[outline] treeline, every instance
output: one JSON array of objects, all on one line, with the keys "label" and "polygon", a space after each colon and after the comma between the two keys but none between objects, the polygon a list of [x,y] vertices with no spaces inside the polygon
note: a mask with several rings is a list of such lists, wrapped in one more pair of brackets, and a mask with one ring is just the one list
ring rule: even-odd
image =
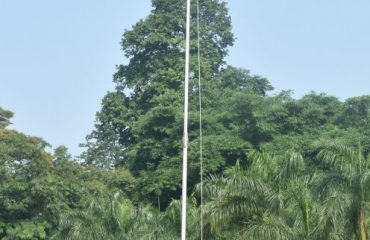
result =
[{"label": "treeline", "polygon": [[[370,168],[370,96],[353,97],[343,101],[331,96],[312,92],[295,100],[289,90],[272,94],[273,87],[267,79],[252,74],[246,70],[227,65],[224,60],[234,40],[226,4],[217,0],[200,0],[201,59],[204,178],[204,239],[368,239]],[[118,67],[113,79],[117,87],[103,98],[101,110],[96,115],[95,129],[88,135],[84,144],[85,151],[77,160],[72,158],[64,146],[57,147],[53,154],[46,153],[49,144],[40,138],[28,136],[8,128],[13,113],[0,108],[0,239],[178,239],[180,231],[180,210],[183,114],[184,30],[184,2],[179,0],[153,0],[153,9],[150,15],[123,33],[122,48],[130,63]],[[199,123],[197,72],[197,33],[192,31],[189,137],[189,181],[188,239],[199,239],[201,231],[200,218],[200,200]],[[193,20],[197,14],[195,6],[192,12]]]},{"label": "treeline", "polygon": [[[249,147],[235,151],[238,142],[215,138],[213,154],[226,155],[225,160],[231,160],[215,170],[207,170],[204,185],[204,235],[206,239],[367,239],[369,198],[368,194],[370,170],[369,147],[367,139],[369,135],[366,126],[370,119],[368,113],[360,116],[360,111],[370,107],[370,97],[352,98],[343,103],[332,97],[312,93],[298,100],[289,98],[262,96],[247,92],[251,105],[264,103],[265,108],[256,107],[243,120],[247,122],[253,122],[251,116],[258,116],[260,111],[270,114],[260,116],[265,120],[278,117],[282,121],[257,121],[264,125],[274,123],[268,132],[275,129],[267,140],[254,147],[252,143],[245,140],[241,141]],[[6,128],[13,113],[1,109],[0,149],[1,165],[0,197],[0,237],[4,239],[177,239],[180,229],[180,201],[160,197],[172,195],[177,200],[179,192],[168,190],[159,184],[151,191],[146,190],[156,184],[141,173],[133,174],[126,166],[106,168],[85,163],[79,164],[70,157],[65,147],[57,147],[53,155],[44,151],[48,144],[39,138],[28,136]],[[189,191],[189,239],[198,239],[200,232],[199,182],[195,179]],[[242,133],[241,126],[246,127],[247,123],[236,124],[241,116],[229,114],[225,112],[236,129],[235,134]],[[205,156],[205,165],[214,164],[212,158]],[[179,189],[181,180],[173,178],[173,185]],[[157,178],[167,178],[165,168]],[[175,170],[180,171],[181,155]],[[230,141],[227,146],[216,141]],[[330,118],[324,109],[331,110]],[[244,108],[234,111],[240,114]],[[336,104],[336,111],[331,111]]]}]

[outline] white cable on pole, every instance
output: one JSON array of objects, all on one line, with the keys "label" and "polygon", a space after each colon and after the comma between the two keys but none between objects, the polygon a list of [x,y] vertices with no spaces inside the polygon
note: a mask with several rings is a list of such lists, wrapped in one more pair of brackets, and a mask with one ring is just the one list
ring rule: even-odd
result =
[{"label": "white cable on pole", "polygon": [[187,210],[186,212],[187,206],[187,172],[188,158],[187,154],[188,146],[188,105],[189,71],[189,59],[190,37],[190,0],[187,0],[186,9],[186,33],[185,56],[185,72],[184,107],[184,123],[183,146],[183,161],[182,184],[182,200],[181,223],[181,240],[186,240],[186,220]]},{"label": "white cable on pole", "polygon": [[203,240],[203,146],[202,119],[202,94],[201,89],[202,91],[201,80],[201,64],[200,43],[200,17],[199,0],[197,0],[197,45],[198,53],[197,51],[198,57],[198,88],[199,120],[199,147],[200,169],[200,220],[200,224],[201,228],[200,239]]}]

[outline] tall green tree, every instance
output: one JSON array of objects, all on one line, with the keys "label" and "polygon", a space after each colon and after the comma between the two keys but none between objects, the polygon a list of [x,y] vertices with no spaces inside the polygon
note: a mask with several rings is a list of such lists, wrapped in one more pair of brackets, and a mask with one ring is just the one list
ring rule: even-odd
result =
[{"label": "tall green tree", "polygon": [[[116,91],[107,95],[103,100],[102,110],[97,114],[96,129],[88,136],[86,145],[87,149],[83,156],[86,162],[102,166],[117,167],[123,166],[128,168],[136,175],[140,175],[141,182],[140,186],[144,193],[149,195],[152,201],[168,203],[170,199],[178,194],[181,175],[180,171],[182,143],[183,107],[184,50],[185,38],[185,2],[178,0],[152,0],[153,9],[149,16],[135,24],[132,28],[124,33],[121,44],[124,54],[129,60],[129,64],[118,66],[117,71],[114,75],[114,81],[116,85]],[[226,79],[222,84],[216,77],[221,72],[225,65],[224,59],[228,52],[228,47],[233,44],[233,35],[231,31],[231,22],[227,12],[226,3],[218,0],[200,1],[201,66],[204,95],[204,106],[216,106],[214,90],[219,89],[226,84]],[[197,63],[196,34],[196,7],[195,2],[191,11],[192,17],[191,84],[191,111],[189,128],[190,132],[190,144],[192,148],[190,154],[190,179],[191,185],[196,183],[198,178],[198,165],[196,161],[198,153],[198,132],[196,70]],[[204,155],[208,159],[214,159],[205,167],[209,171],[218,171],[227,163],[227,153],[246,147],[240,138],[231,133],[227,139],[223,137],[219,128],[223,128],[212,115],[214,111],[210,111],[205,114],[204,126],[209,135],[214,135],[214,139],[218,139],[218,145],[237,145],[229,149],[210,151]],[[205,138],[205,145],[211,146],[212,137]],[[244,72],[240,72],[241,79],[248,75]],[[266,91],[264,87],[255,86],[260,91]],[[234,79],[230,79],[235,84],[239,84]],[[234,86],[238,89],[244,86]],[[235,75],[239,72],[234,69]],[[218,94],[222,95],[221,89]]]}]

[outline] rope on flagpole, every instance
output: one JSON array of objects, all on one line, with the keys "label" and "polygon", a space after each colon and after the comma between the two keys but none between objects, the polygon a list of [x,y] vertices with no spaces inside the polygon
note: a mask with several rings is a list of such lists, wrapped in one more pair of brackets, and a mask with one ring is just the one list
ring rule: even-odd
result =
[{"label": "rope on flagpole", "polygon": [[203,142],[202,121],[202,95],[201,74],[201,62],[200,41],[200,15],[199,0],[197,0],[197,46],[198,52],[197,50],[198,64],[198,91],[199,119],[199,147],[200,169],[200,223],[201,227],[200,231],[200,236],[201,240],[203,240],[203,186]]}]

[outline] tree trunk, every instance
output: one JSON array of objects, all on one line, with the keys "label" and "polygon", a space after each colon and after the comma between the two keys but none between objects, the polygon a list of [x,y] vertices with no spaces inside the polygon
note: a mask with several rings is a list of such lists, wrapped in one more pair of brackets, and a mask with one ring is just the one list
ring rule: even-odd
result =
[{"label": "tree trunk", "polygon": [[362,207],[360,208],[360,212],[359,227],[361,240],[368,240],[368,236],[366,222],[365,210],[364,207]]}]

